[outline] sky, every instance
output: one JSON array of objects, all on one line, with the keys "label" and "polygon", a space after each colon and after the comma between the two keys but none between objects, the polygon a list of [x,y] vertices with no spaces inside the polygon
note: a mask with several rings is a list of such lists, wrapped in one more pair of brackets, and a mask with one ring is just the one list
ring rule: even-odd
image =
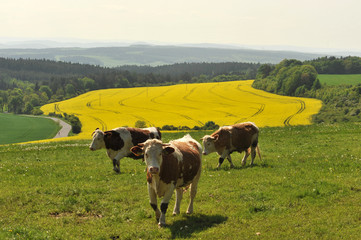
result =
[{"label": "sky", "polygon": [[188,44],[205,43],[262,46],[294,46],[308,48],[354,50],[361,51],[361,0],[304,0],[300,1],[292,0],[9,0],[0,0],[0,39],[63,40],[70,40],[103,41],[146,42],[158,44]]}]

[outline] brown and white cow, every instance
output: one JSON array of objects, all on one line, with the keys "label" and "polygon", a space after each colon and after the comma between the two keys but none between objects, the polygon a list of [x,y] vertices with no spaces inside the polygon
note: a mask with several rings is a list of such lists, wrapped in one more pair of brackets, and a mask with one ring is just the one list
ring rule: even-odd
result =
[{"label": "brown and white cow", "polygon": [[[234,167],[230,154],[235,151],[240,153],[244,151],[246,152],[242,160],[242,165],[245,165],[247,157],[251,154],[252,159],[250,164],[253,165],[253,162],[256,155],[256,148],[258,153],[260,158],[261,158],[258,146],[258,141],[259,129],[254,123],[250,122],[246,122],[244,123],[240,123],[230,126],[225,126],[221,127],[215,132],[210,135],[206,135],[202,138],[204,150],[203,151],[203,155],[207,155],[213,152],[217,152],[219,156],[219,163],[217,167],[218,170],[226,157],[230,163],[231,167]],[[249,147],[251,149],[249,152]]]},{"label": "brown and white cow", "polygon": [[158,128],[153,127],[147,128],[137,128],[121,127],[108,131],[104,132],[97,128],[93,133],[93,139],[89,147],[93,151],[103,148],[106,148],[108,157],[113,161],[113,170],[118,173],[120,173],[119,162],[122,158],[126,157],[137,158],[142,158],[134,155],[130,150],[130,148],[146,141],[146,140],[155,138],[157,139],[161,139],[161,134]]},{"label": "brown and white cow", "polygon": [[[176,200],[173,212],[173,216],[180,213],[180,204],[183,194],[183,188],[190,186],[190,202],[187,211],[188,215],[193,212],[193,203],[197,190],[197,186],[201,172],[201,165],[202,149],[201,145],[188,134],[182,138],[172,141],[165,145],[161,140],[154,139],[148,140],[144,143],[134,147],[130,150],[136,155],[144,154],[144,159],[147,166],[147,184],[151,207],[154,209],[159,227],[165,226],[165,216],[169,202],[174,191],[176,188]],[[159,211],[157,203],[157,197],[163,197]]]}]

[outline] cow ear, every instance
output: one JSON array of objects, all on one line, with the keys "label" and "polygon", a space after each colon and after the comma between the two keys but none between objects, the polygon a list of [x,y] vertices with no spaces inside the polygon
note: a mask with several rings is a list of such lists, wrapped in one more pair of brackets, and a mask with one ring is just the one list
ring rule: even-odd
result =
[{"label": "cow ear", "polygon": [[166,155],[171,154],[176,150],[172,147],[166,146],[168,147],[163,148],[163,149],[162,153]]},{"label": "cow ear", "polygon": [[143,153],[143,148],[142,148],[139,146],[135,146],[130,149],[130,150],[133,154],[137,156],[141,156]]},{"label": "cow ear", "polygon": [[217,141],[219,137],[219,135],[217,134],[215,134],[212,139],[215,141]]}]

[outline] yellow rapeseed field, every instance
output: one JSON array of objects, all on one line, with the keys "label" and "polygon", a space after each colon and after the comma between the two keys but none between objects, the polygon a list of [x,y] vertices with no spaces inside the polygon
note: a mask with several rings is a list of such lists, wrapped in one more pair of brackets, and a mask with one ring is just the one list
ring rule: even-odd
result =
[{"label": "yellow rapeseed field", "polygon": [[190,127],[201,126],[208,121],[213,121],[219,125],[229,125],[240,122],[251,121],[260,127],[269,126],[302,125],[310,124],[311,116],[315,114],[320,110],[322,103],[315,99],[288,97],[268,93],[251,87],[253,80],[239,81],[215,83],[185,84],[169,86],[155,87],[125,88],[100,90],[89,92],[74,98],[64,101],[45,105],[41,109],[46,115],[51,112],[73,114],[78,116],[83,125],[82,132],[74,138],[90,138],[93,131],[97,128],[108,130],[122,126],[133,126],[137,120],[145,121],[147,125],[161,127],[165,125],[184,126]]}]

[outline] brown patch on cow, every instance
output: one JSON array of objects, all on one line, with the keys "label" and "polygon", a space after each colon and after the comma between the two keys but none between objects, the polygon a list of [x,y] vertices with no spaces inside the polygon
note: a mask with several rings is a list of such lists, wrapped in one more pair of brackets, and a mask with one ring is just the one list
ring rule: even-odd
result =
[{"label": "brown patch on cow", "polygon": [[235,149],[240,152],[245,151],[251,146],[252,142],[252,136],[258,133],[258,129],[254,125],[250,123],[241,123],[226,127],[222,127],[211,135],[213,137],[218,135],[218,139],[215,142],[215,147],[220,155],[224,149],[230,149],[232,144]]},{"label": "brown patch on cow", "polygon": [[256,134],[258,134],[258,128],[256,128],[253,124],[249,123],[238,123],[240,124],[235,124],[231,129],[231,134],[232,138],[231,140],[233,144],[237,151],[245,151],[251,146],[252,142],[252,136]]},{"label": "brown patch on cow", "polygon": [[164,155],[163,153],[162,157],[163,157],[162,163],[160,169],[160,180],[167,184],[170,184],[173,180],[175,184],[177,180],[179,175],[179,171],[178,160],[175,155],[176,154],[168,154]]},{"label": "brown patch on cow", "polygon": [[147,177],[147,181],[150,185],[152,182],[152,175],[149,171],[147,167],[147,172],[146,179]]},{"label": "brown patch on cow", "polygon": [[[187,185],[192,182],[192,181],[197,174],[199,170],[201,163],[200,153],[197,144],[193,142],[173,142],[174,145],[180,150],[183,155],[183,161],[179,162],[178,170],[178,174],[179,178],[183,178],[183,182],[184,182],[183,186],[179,186],[179,187],[183,187]],[[189,147],[189,144],[193,145],[191,146],[193,147]]]},{"label": "brown patch on cow", "polygon": [[121,138],[119,133],[115,131],[111,130],[112,131],[108,131],[104,132],[104,139],[105,145],[107,149],[111,149],[115,151],[122,149],[124,145],[124,142],[122,138]]},{"label": "brown patch on cow", "polygon": [[149,139],[150,137],[150,132],[151,131],[137,128],[127,128],[131,135],[133,146],[135,146],[140,143],[142,143]]}]

